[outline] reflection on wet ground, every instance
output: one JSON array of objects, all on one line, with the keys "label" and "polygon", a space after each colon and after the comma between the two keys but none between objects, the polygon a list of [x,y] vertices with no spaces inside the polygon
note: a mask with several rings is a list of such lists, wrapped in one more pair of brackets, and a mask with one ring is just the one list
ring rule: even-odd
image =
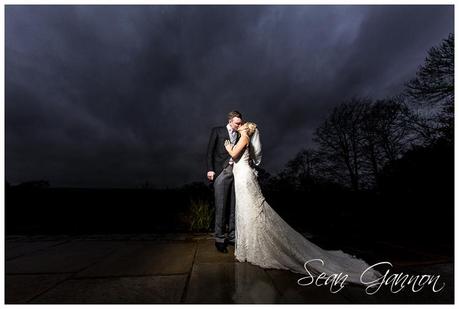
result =
[{"label": "reflection on wet ground", "polygon": [[[6,236],[6,269],[5,303],[44,303],[55,304],[104,303],[108,304],[127,303],[209,303],[220,304],[243,303],[285,303],[312,304],[335,303],[339,304],[450,303],[454,303],[454,276],[452,255],[432,251],[424,252],[420,247],[409,247],[383,242],[375,242],[358,245],[347,243],[340,248],[366,260],[370,265],[382,261],[389,261],[393,264],[392,273],[417,274],[438,274],[446,286],[439,292],[435,293],[428,286],[416,294],[408,288],[398,293],[390,293],[390,286],[383,286],[375,295],[368,295],[362,286],[348,285],[337,293],[330,293],[330,286],[301,286],[296,283],[303,275],[284,270],[265,269],[249,264],[235,261],[233,247],[229,247],[229,253],[223,254],[215,249],[212,234],[122,234],[116,235],[90,235],[70,236],[66,235]],[[324,239],[315,238],[316,242],[325,248],[336,246]]]}]

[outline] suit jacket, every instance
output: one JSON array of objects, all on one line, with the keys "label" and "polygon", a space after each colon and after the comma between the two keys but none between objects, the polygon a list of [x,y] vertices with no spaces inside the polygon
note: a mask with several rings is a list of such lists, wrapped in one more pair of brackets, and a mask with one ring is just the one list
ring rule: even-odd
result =
[{"label": "suit jacket", "polygon": [[[208,144],[207,153],[207,171],[215,171],[215,178],[222,172],[225,167],[229,164],[230,156],[226,150],[224,144],[225,140],[230,140],[230,136],[226,126],[219,126],[212,129]],[[239,134],[238,132],[236,142],[239,138]]]}]

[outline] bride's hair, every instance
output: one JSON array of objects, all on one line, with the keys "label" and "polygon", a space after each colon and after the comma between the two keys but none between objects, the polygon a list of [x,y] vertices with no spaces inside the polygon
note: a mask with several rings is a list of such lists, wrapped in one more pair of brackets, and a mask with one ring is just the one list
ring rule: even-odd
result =
[{"label": "bride's hair", "polygon": [[243,125],[246,125],[248,127],[248,131],[247,132],[249,136],[252,136],[254,133],[257,127],[256,123],[252,122],[247,122]]}]

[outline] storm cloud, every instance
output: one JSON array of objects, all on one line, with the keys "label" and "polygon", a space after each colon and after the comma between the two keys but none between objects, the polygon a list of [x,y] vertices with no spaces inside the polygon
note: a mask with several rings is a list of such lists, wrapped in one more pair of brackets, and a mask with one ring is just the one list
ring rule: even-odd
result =
[{"label": "storm cloud", "polygon": [[146,181],[159,187],[180,185],[193,181],[204,181],[206,172],[205,155],[211,127],[226,124],[226,113],[237,108],[244,118],[259,124],[263,145],[263,168],[274,174],[302,148],[312,145],[312,134],[331,109],[344,99],[355,95],[379,98],[396,94],[402,89],[404,82],[413,77],[427,54],[427,50],[454,32],[454,7],[450,5],[379,5],[227,6],[94,5],[60,6],[34,5],[6,5],[5,10],[5,52],[6,180],[12,183],[40,179],[49,180],[52,186],[97,187],[135,187]]}]

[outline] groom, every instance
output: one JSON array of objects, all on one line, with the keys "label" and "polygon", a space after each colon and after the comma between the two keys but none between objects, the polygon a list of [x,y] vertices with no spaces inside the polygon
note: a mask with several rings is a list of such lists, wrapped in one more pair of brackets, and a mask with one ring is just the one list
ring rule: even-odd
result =
[{"label": "groom", "polygon": [[[213,181],[215,204],[215,245],[218,251],[224,253],[228,252],[226,248],[227,243],[234,245],[235,239],[235,202],[233,168],[234,163],[232,159],[228,154],[224,146],[225,140],[229,139],[232,145],[236,144],[239,138],[239,132],[236,130],[243,124],[242,115],[239,111],[231,111],[228,115],[228,122],[226,126],[213,127],[207,149],[207,177],[209,181]],[[228,233],[228,239],[225,239],[224,229],[226,213],[228,206],[230,211]]]}]

